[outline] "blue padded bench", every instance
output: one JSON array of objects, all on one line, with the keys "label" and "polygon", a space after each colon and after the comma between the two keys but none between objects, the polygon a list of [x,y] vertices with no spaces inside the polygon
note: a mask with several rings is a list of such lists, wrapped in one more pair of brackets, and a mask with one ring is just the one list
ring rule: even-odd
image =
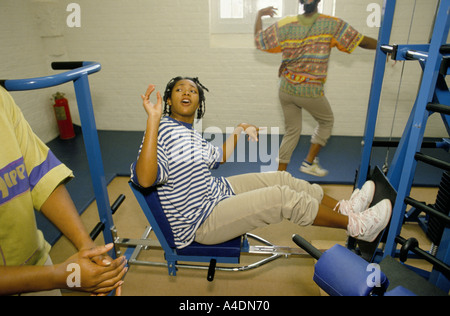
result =
[{"label": "blue padded bench", "polygon": [[243,246],[243,240],[242,236],[236,238],[227,242],[215,245],[204,245],[195,242],[188,246],[182,249],[177,249],[175,245],[173,233],[168,220],[162,208],[156,188],[151,188],[143,190],[139,188],[131,182],[129,184],[144,213],[165,253],[165,258],[168,265],[170,275],[176,275],[176,269],[177,261],[202,262],[210,263],[208,275],[208,280],[211,281],[214,277],[215,263],[230,263],[234,264],[239,263],[241,251]]}]

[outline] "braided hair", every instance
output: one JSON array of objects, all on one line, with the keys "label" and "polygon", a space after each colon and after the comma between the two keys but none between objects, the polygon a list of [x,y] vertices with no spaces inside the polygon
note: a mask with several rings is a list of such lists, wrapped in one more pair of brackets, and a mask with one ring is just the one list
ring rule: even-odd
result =
[{"label": "braided hair", "polygon": [[199,107],[197,111],[197,119],[201,119],[205,115],[206,109],[206,105],[205,101],[206,101],[204,90],[209,91],[206,87],[202,85],[197,77],[194,78],[178,76],[170,80],[166,87],[163,98],[165,105],[163,114],[171,116],[171,108],[167,102],[171,97],[173,89],[177,82],[184,80],[189,80],[195,83],[197,87],[199,94]]}]

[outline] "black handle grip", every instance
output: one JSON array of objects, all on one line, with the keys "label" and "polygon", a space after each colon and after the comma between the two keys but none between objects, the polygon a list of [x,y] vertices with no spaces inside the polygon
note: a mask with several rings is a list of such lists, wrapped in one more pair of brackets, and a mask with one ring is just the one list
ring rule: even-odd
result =
[{"label": "black handle grip", "polygon": [[[101,232],[105,229],[105,225],[103,222],[99,222],[94,228],[90,234],[90,236],[92,240],[95,240]],[[125,195],[121,194],[111,207],[112,215],[113,213],[113,216],[120,206],[124,201],[126,197]]]},{"label": "black handle grip", "polygon": [[207,276],[207,280],[210,282],[212,282],[214,279],[215,275],[216,263],[217,263],[216,259],[212,259],[210,262],[210,263]]},{"label": "black handle grip", "polygon": [[53,62],[51,65],[53,70],[71,70],[83,67],[84,62],[82,61],[77,61],[73,62]]},{"label": "black handle grip", "polygon": [[318,260],[322,256],[322,252],[313,246],[303,238],[302,237],[298,235],[294,235],[293,237],[293,241],[301,248],[304,250],[314,258]]},{"label": "black handle grip", "polygon": [[122,194],[121,194],[113,204],[111,207],[112,212],[113,216],[124,201],[126,198],[126,196]]},{"label": "black handle grip", "polygon": [[419,243],[415,238],[411,238],[407,240],[400,236],[397,236],[394,241],[402,246],[400,254],[400,258],[404,263],[407,259],[408,253],[410,251],[416,254],[416,255],[432,264],[434,268],[440,272],[448,279],[450,279],[450,266],[444,262],[433,256],[429,253],[419,248]]},{"label": "black handle grip", "polygon": [[94,240],[95,240],[104,229],[105,228],[105,224],[103,222],[99,222],[95,227],[90,234],[91,239]]},{"label": "black handle grip", "polygon": [[449,54],[450,52],[450,46],[449,44],[445,44],[441,46],[440,51],[441,54]]}]

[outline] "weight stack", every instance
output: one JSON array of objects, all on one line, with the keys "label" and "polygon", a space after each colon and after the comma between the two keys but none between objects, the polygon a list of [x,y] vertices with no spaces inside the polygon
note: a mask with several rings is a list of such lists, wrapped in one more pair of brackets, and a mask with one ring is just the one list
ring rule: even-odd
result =
[{"label": "weight stack", "polygon": [[[449,215],[450,195],[450,173],[446,171],[443,175],[434,207],[438,211],[446,215]],[[427,234],[428,238],[437,246],[439,246],[445,228],[445,224],[440,221],[436,217],[430,216],[428,225]]]}]

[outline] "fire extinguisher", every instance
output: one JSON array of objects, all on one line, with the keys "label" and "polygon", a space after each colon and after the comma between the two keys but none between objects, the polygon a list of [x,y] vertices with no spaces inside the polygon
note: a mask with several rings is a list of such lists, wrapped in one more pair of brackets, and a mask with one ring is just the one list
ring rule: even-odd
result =
[{"label": "fire extinguisher", "polygon": [[69,107],[68,101],[63,93],[58,92],[53,95],[54,100],[55,104],[53,105],[56,119],[58,124],[61,139],[66,140],[74,138],[75,134]]}]

